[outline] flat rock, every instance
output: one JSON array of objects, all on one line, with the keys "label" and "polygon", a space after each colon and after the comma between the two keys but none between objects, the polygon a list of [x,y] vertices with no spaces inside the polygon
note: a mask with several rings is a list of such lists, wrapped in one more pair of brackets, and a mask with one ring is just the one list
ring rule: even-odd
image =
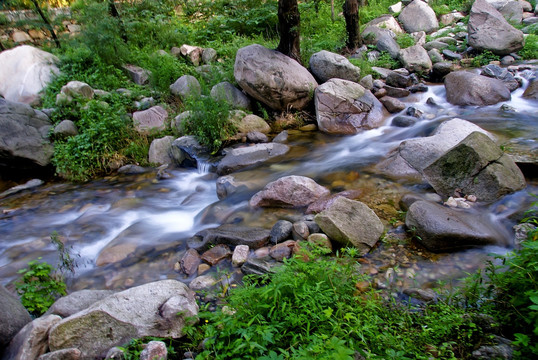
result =
[{"label": "flat rock", "polygon": [[223,244],[218,244],[206,251],[201,255],[201,259],[209,264],[213,266],[217,264],[222,260],[227,258],[231,256],[232,252],[228,246]]},{"label": "flat rock", "polygon": [[237,148],[228,151],[217,167],[217,173],[220,175],[225,175],[246,167],[262,163],[268,160],[285,154],[289,151],[289,147],[287,145],[278,143],[265,143],[263,144],[256,144],[249,146]]},{"label": "flat rock", "polygon": [[209,249],[211,245],[224,244],[231,246],[246,245],[253,249],[257,249],[268,243],[271,231],[263,228],[239,226],[232,224],[225,224],[215,228],[205,229],[197,233],[187,241],[187,246],[192,249],[195,249],[201,252]]},{"label": "flat rock", "polygon": [[318,199],[329,194],[329,190],[318,184],[313,180],[309,178],[301,176],[285,176],[267,184],[264,189],[257,193],[250,199],[249,204],[254,207],[290,207],[290,208],[307,206]]},{"label": "flat rock", "polygon": [[137,111],[133,113],[133,122],[134,126],[138,132],[142,133],[146,133],[154,131],[160,131],[166,129],[166,121],[168,116],[168,112],[160,106],[155,106],[145,110],[141,111]]}]

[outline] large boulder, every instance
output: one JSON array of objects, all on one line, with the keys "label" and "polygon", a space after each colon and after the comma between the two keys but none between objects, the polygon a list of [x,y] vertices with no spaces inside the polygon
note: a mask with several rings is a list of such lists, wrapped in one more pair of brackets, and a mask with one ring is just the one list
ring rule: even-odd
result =
[{"label": "large boulder", "polygon": [[210,92],[210,96],[214,99],[218,101],[224,101],[230,105],[233,109],[239,109],[250,110],[252,106],[251,101],[244,93],[229,82],[225,81],[214,85]]},{"label": "large boulder", "polygon": [[538,100],[538,77],[533,78],[535,79],[530,80],[528,86],[525,90],[522,96],[522,97],[530,99]]},{"label": "large boulder", "polygon": [[199,311],[193,294],[184,283],[174,280],[162,280],[129,289],[109,296],[86,309],[62,320],[51,329],[49,336],[49,346],[51,351],[69,348],[76,348],[80,350],[84,359],[95,358],[106,355],[107,351],[114,346],[122,345],[134,338],[149,336],[177,338],[182,336],[187,317],[195,317]]},{"label": "large boulder", "polygon": [[468,25],[468,44],[474,48],[481,51],[488,50],[498,55],[505,55],[522,49],[524,45],[523,33],[515,28],[507,22],[503,15],[485,0],[476,0],[471,9]]},{"label": "large boulder", "polygon": [[361,202],[348,199],[344,197],[338,197],[327,209],[316,215],[314,219],[321,229],[330,239],[338,242],[345,246],[352,245],[359,249],[361,255],[366,254],[378,241],[384,230],[383,224],[374,212],[368,206]]},{"label": "large boulder", "polygon": [[505,246],[509,245],[506,235],[501,231],[485,217],[466,211],[459,209],[453,209],[437,204],[421,200],[413,203],[409,208],[406,215],[406,226],[416,235],[416,239],[429,250],[435,252],[444,252],[488,245],[498,245]]},{"label": "large boulder", "polygon": [[382,29],[386,29],[391,31],[395,34],[400,34],[405,32],[401,27],[397,20],[391,15],[385,14],[372,20],[365,24],[365,28],[372,26]]},{"label": "large boulder", "polygon": [[395,177],[402,177],[421,178],[422,170],[438,159],[450,149],[455,146],[473,132],[477,131],[485,134],[494,140],[494,136],[473,123],[457,118],[455,118],[440,124],[431,136],[406,140],[401,142],[397,148],[391,151],[387,159],[380,163],[377,167],[378,170],[387,175]]},{"label": "large boulder", "polygon": [[415,45],[404,49],[399,50],[398,56],[403,65],[408,71],[413,72],[429,72],[432,68],[433,65],[428,53],[421,45]]},{"label": "large boulder", "polygon": [[205,146],[200,144],[194,136],[190,135],[186,136],[183,136],[173,141],[170,150],[170,154],[174,162],[178,165],[184,167],[198,167],[199,162],[206,162],[210,157],[210,150]]},{"label": "large boulder", "polygon": [[47,351],[48,347],[48,334],[51,328],[61,320],[61,317],[57,315],[46,315],[34,320],[23,327],[17,334],[6,349],[4,354],[3,359],[18,360],[36,359]]},{"label": "large boulder", "polygon": [[384,119],[383,114],[383,106],[371,92],[360,85],[350,81],[339,79],[331,79],[317,88],[315,92],[315,104],[317,121],[319,129],[324,132],[332,134],[355,134],[361,131],[379,127],[382,123]]},{"label": "large boulder", "polygon": [[177,96],[183,99],[200,97],[201,93],[201,85],[195,77],[191,75],[184,75],[179,78],[170,86],[170,90],[172,94]]},{"label": "large boulder", "polygon": [[395,59],[398,58],[400,47],[396,41],[393,37],[386,33],[382,33],[378,38],[378,40],[376,46],[379,51],[382,52],[384,51],[389,53],[390,56]]},{"label": "large boulder", "polygon": [[250,96],[276,110],[301,109],[305,108],[312,99],[313,93],[318,84],[312,75],[296,61],[275,50],[271,50],[257,44],[238,49],[234,69],[234,76],[239,86]]},{"label": "large boulder", "polygon": [[437,30],[439,26],[435,13],[431,7],[425,2],[421,0],[415,0],[404,8],[398,17],[398,20],[402,23],[403,27],[408,33],[412,33],[422,31],[429,33]]},{"label": "large boulder", "polygon": [[57,57],[47,52],[28,45],[22,45],[9,50],[1,51],[0,56],[0,94],[6,99],[12,101],[30,104],[39,99],[39,94],[50,82],[55,74],[59,74],[59,70],[55,63],[59,62]]},{"label": "large boulder", "polygon": [[154,106],[146,110],[139,111],[133,112],[133,123],[136,130],[140,133],[149,133],[157,131],[165,130],[167,125],[166,121],[168,117],[168,113],[163,107],[159,106]]},{"label": "large boulder", "polygon": [[0,98],[0,166],[6,166],[19,169],[33,169],[49,166],[53,151],[53,147],[48,138],[49,132],[52,126],[50,119],[41,111],[35,110],[28,105],[21,103],[13,102]]},{"label": "large boulder", "polygon": [[360,82],[360,69],[354,65],[344,56],[324,50],[313,54],[309,61],[309,65],[312,72],[321,82],[325,82],[333,78],[337,78],[356,82]]},{"label": "large boulder", "polygon": [[276,143],[265,143],[261,144],[257,144],[250,146],[242,147],[229,150],[217,166],[217,173],[220,175],[225,175],[246,167],[259,164],[273,158],[286,154],[291,149],[287,145]]},{"label": "large boulder", "polygon": [[480,201],[493,201],[504,195],[523,189],[526,185],[525,178],[513,160],[501,150],[499,146],[483,133],[473,132],[463,140],[423,170],[425,178],[439,195],[452,196],[456,190],[462,193],[475,195]]},{"label": "large boulder", "polygon": [[155,139],[151,142],[148,154],[148,159],[149,163],[160,164],[172,164],[174,160],[173,159],[170,154],[171,152],[172,144],[175,140],[173,136],[166,136],[161,138]]},{"label": "large boulder", "polygon": [[328,189],[318,184],[313,180],[307,177],[299,176],[285,176],[267,184],[264,189],[254,195],[250,200],[249,204],[254,207],[258,206],[265,207],[302,207],[307,206],[318,199],[330,193]]},{"label": "large boulder", "polygon": [[0,327],[0,348],[4,349],[18,332],[23,327],[32,320],[30,315],[26,309],[22,305],[18,298],[7,290],[4,286],[0,285],[0,322],[4,325]]},{"label": "large boulder", "polygon": [[215,245],[222,244],[231,246],[246,245],[253,249],[257,249],[267,244],[270,237],[270,230],[262,228],[241,226],[237,226],[236,224],[225,224],[215,228],[205,229],[197,233],[187,241],[187,247],[202,252]]},{"label": "large boulder", "polygon": [[96,302],[105,298],[113,294],[115,292],[111,290],[79,290],[71,293],[56,300],[52,306],[47,310],[46,315],[51,314],[59,315],[63,318],[70,316],[80,311],[84,310]]},{"label": "large boulder", "polygon": [[503,15],[505,19],[511,23],[520,24],[523,18],[523,9],[522,4],[518,1],[508,1],[504,6],[499,9],[499,12]]},{"label": "large boulder", "polygon": [[444,84],[446,89],[446,93],[447,99],[451,104],[465,106],[469,105],[474,106],[479,106],[492,105],[502,101],[510,100],[511,96],[510,91],[506,85],[500,80],[480,75],[465,71],[459,71],[448,74],[445,78]]}]

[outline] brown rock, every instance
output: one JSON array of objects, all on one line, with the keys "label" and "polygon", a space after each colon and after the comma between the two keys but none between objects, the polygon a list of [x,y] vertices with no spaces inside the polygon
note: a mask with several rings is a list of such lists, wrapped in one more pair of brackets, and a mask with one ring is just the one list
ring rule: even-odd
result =
[{"label": "brown rock", "polygon": [[232,253],[230,249],[227,245],[221,244],[219,244],[208,250],[202,254],[201,259],[205,261],[211,265],[215,265],[222,260],[232,255]]},{"label": "brown rock", "polygon": [[329,194],[329,190],[318,184],[313,180],[309,178],[301,176],[286,176],[269,183],[265,186],[263,190],[255,194],[251,199],[249,203],[254,207],[258,206],[265,207],[302,207],[310,204],[320,198]]},{"label": "brown rock", "polygon": [[188,249],[182,257],[180,261],[182,271],[189,276],[195,274],[198,270],[198,266],[200,265],[201,261],[200,255],[198,253],[195,249]]},{"label": "brown rock", "polygon": [[282,261],[284,258],[288,258],[291,256],[293,247],[295,246],[296,241],[292,240],[288,240],[286,241],[275,245],[270,249],[269,254],[271,257],[278,261]]}]

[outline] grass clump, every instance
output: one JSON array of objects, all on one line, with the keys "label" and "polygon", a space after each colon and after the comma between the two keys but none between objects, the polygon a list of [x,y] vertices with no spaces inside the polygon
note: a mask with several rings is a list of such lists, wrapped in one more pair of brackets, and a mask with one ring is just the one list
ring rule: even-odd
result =
[{"label": "grass clump", "polygon": [[536,34],[529,34],[525,39],[525,44],[522,50],[519,51],[519,55],[523,57],[523,59],[527,60],[538,59],[538,35]]},{"label": "grass clump", "polygon": [[402,34],[398,34],[395,39],[398,44],[402,49],[410,47],[415,45],[415,40],[410,34],[404,33]]}]

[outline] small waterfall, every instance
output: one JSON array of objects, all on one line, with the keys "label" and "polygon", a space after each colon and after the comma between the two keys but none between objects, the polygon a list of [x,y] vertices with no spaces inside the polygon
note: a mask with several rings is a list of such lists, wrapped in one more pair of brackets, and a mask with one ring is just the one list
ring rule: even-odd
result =
[{"label": "small waterfall", "polygon": [[197,159],[197,167],[198,173],[202,175],[204,174],[208,174],[210,171],[212,165],[207,159],[201,160],[203,159]]}]

